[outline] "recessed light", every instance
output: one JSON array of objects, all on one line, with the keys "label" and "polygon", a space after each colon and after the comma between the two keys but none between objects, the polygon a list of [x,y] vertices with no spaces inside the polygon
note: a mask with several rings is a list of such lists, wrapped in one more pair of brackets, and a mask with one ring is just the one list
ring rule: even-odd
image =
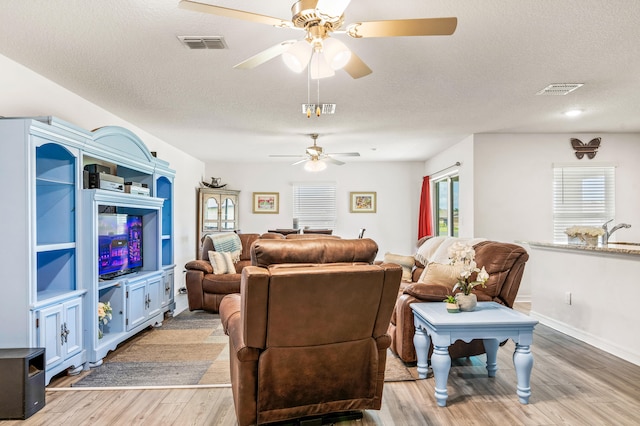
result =
[{"label": "recessed light", "polygon": [[569,110],[564,112],[563,114],[569,117],[575,117],[581,115],[583,112],[584,111],[579,109],[575,109],[573,110]]}]

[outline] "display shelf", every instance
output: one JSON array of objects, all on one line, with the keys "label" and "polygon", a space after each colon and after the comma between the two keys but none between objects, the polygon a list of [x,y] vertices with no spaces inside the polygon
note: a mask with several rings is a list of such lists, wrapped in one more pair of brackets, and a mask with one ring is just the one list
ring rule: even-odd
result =
[{"label": "display shelf", "polygon": [[173,212],[172,200],[173,198],[173,186],[172,182],[169,178],[162,176],[156,180],[156,192],[158,197],[164,199],[162,211],[161,223],[162,245],[162,265],[169,265],[173,263],[173,220],[172,222]]},{"label": "display shelf", "polygon": [[59,293],[74,291],[76,288],[76,255],[74,247],[68,249],[56,250],[41,252],[37,252],[37,300],[43,300]]},{"label": "display shelf", "polygon": [[98,346],[108,343],[109,338],[117,337],[121,337],[120,334],[124,332],[125,317],[124,302],[124,291],[122,285],[116,285],[99,290],[99,302],[105,303],[109,303],[112,309],[112,319],[106,324],[97,324],[98,328],[102,327],[103,337],[98,339]]},{"label": "display shelf", "polygon": [[54,182],[75,184],[75,158],[69,151],[59,144],[53,143],[46,143],[36,148],[36,179]]}]

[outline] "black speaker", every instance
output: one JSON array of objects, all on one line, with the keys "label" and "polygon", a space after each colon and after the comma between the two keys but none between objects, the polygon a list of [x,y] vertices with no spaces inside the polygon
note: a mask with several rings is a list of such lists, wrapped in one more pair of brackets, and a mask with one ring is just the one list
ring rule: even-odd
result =
[{"label": "black speaker", "polygon": [[45,406],[45,348],[17,348],[15,349],[0,349],[0,419],[25,419],[34,414]]}]

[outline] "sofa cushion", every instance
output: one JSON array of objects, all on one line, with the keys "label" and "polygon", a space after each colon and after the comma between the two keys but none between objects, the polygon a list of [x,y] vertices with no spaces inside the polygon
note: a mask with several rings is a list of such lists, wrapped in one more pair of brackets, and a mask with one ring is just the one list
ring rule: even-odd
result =
[{"label": "sofa cushion", "polygon": [[225,252],[209,251],[208,256],[213,269],[213,274],[236,274],[236,269],[232,257],[231,253]]},{"label": "sofa cushion", "polygon": [[397,264],[401,266],[403,271],[402,276],[402,281],[411,281],[411,274],[413,267],[415,264],[415,257],[411,256],[400,255],[387,252],[384,256],[384,263],[390,263]]},{"label": "sofa cushion", "polygon": [[428,284],[438,284],[446,287],[451,291],[458,280],[463,265],[455,265],[432,262],[427,265],[417,282]]}]

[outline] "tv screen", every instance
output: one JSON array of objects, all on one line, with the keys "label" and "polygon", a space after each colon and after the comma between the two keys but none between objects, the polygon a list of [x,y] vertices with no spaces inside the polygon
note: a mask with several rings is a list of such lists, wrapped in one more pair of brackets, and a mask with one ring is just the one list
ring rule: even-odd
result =
[{"label": "tv screen", "polygon": [[142,216],[136,215],[105,213],[101,213],[98,217],[99,262],[98,267],[99,277],[108,278],[135,271],[143,266],[142,241]]}]

